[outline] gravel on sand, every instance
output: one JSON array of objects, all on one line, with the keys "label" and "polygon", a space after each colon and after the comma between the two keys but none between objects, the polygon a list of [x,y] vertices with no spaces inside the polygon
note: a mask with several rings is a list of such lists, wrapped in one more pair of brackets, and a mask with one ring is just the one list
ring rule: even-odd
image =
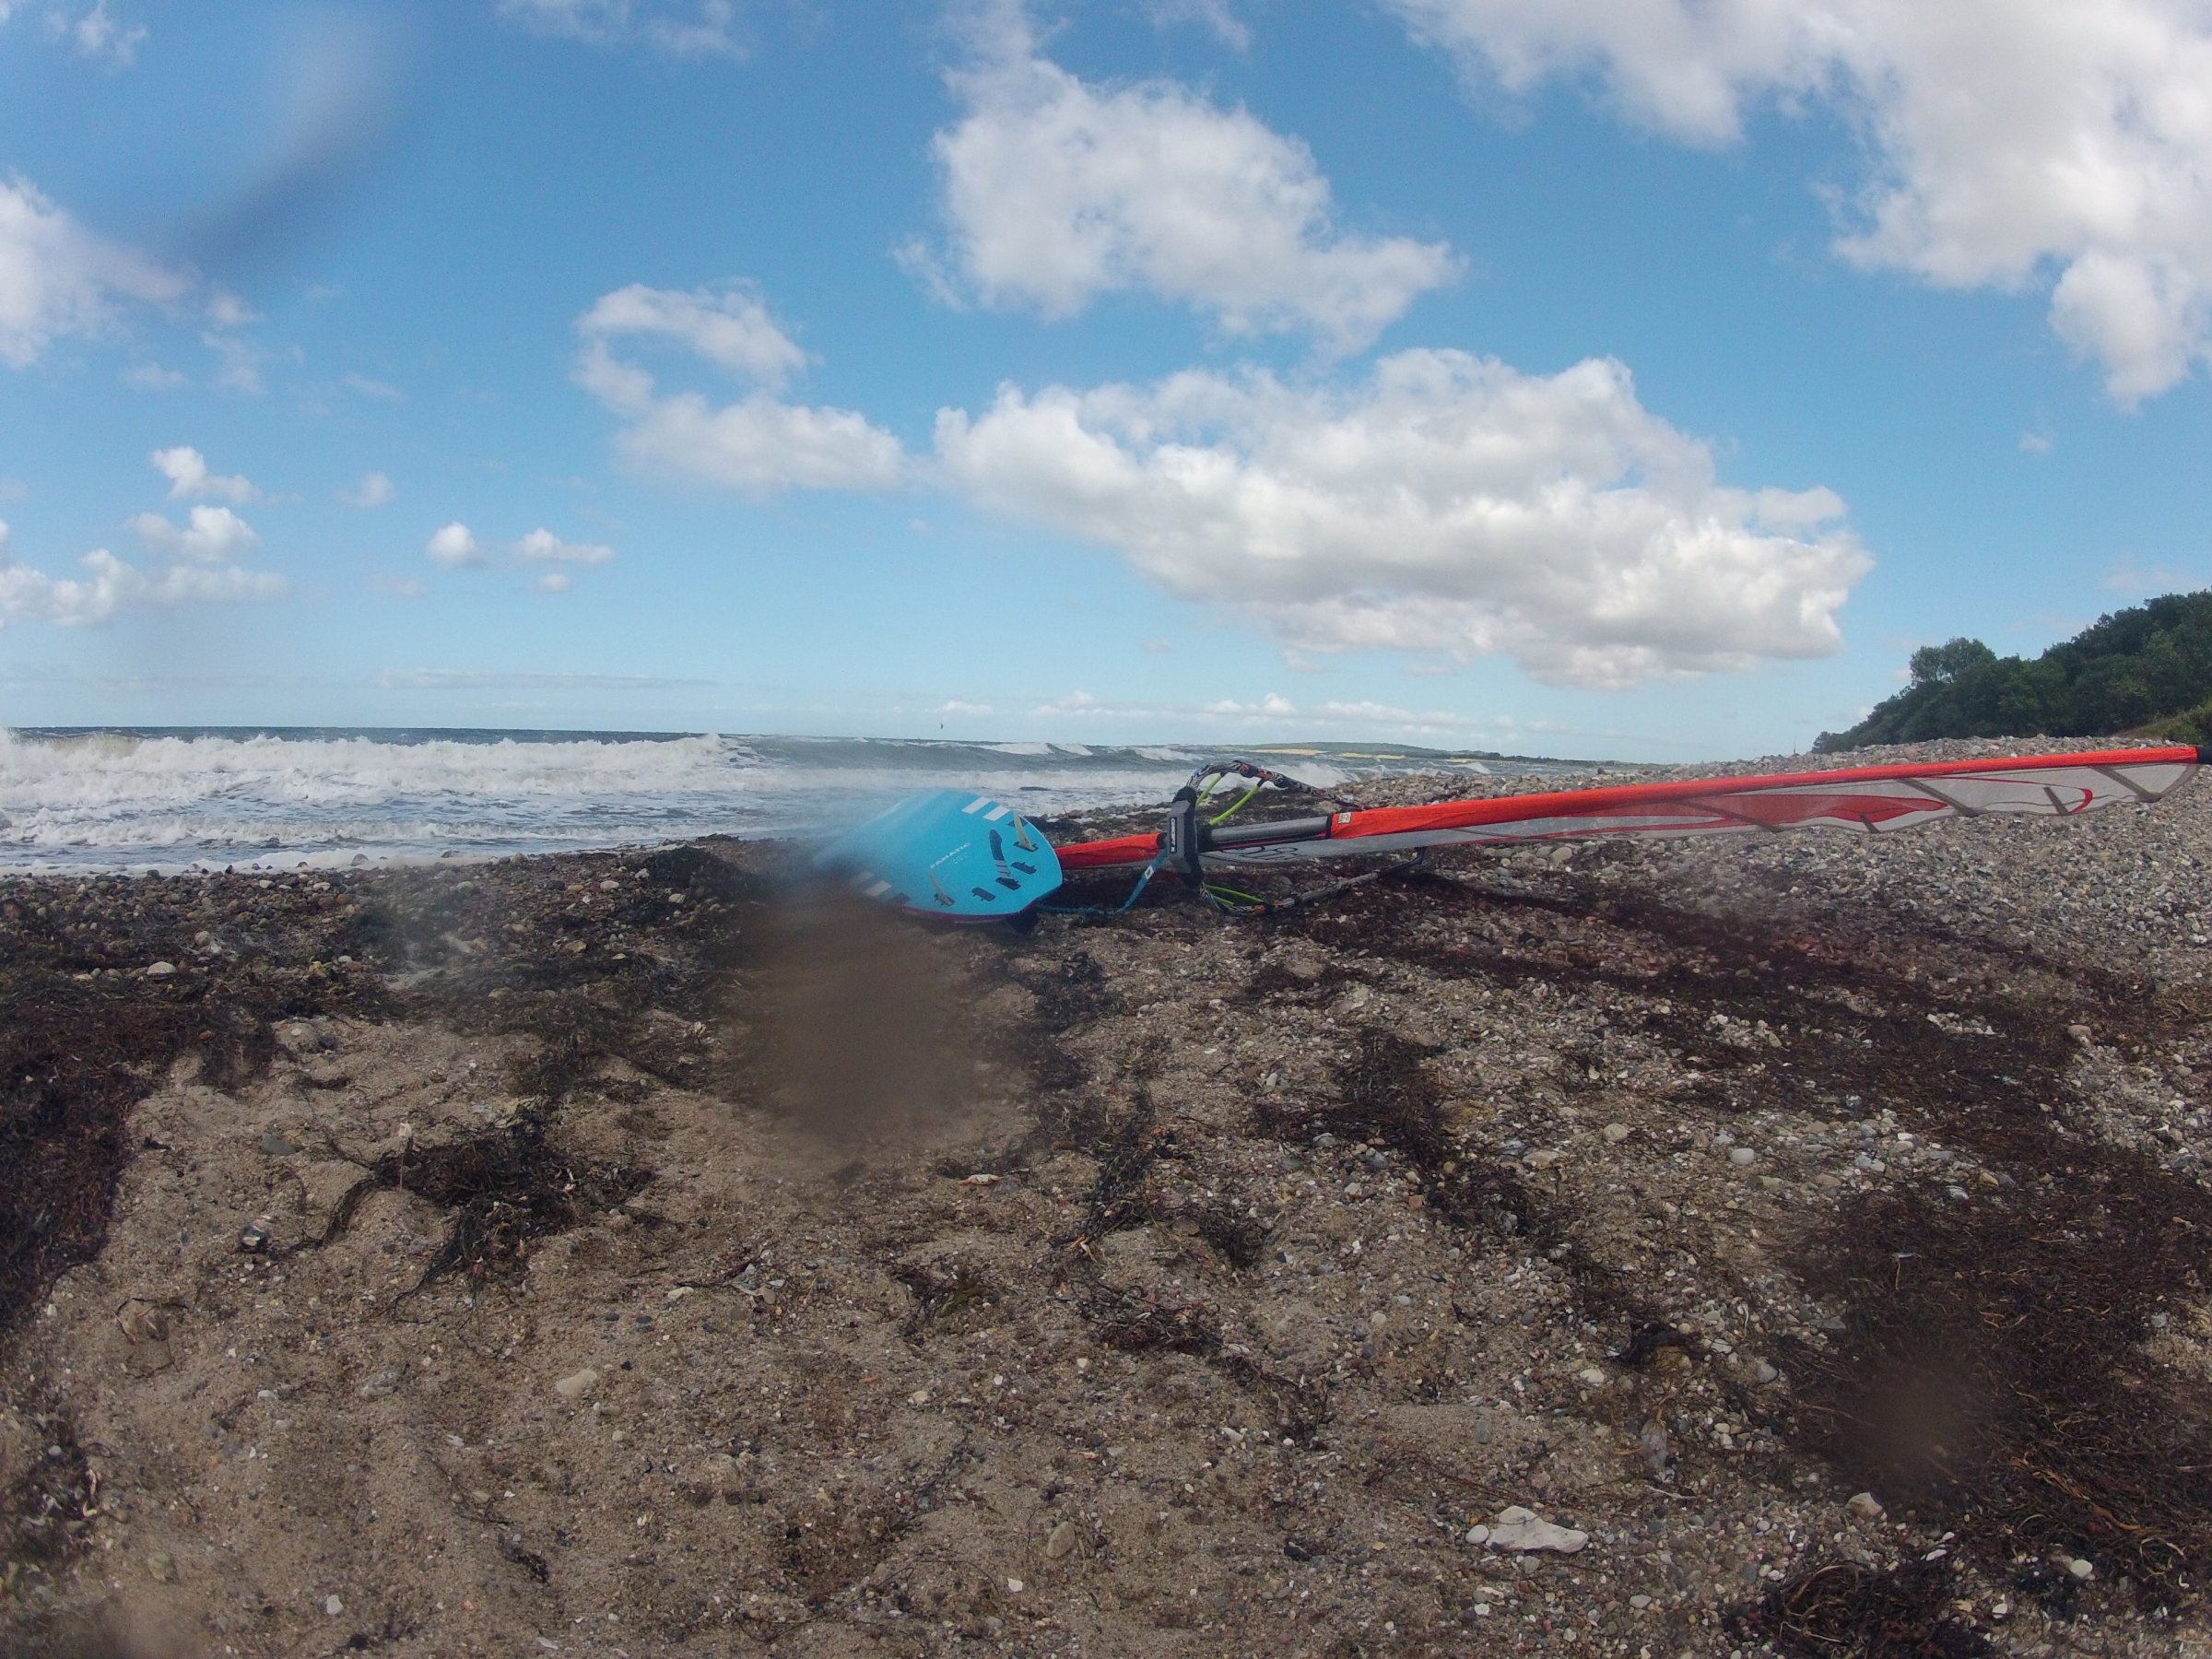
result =
[{"label": "gravel on sand", "polygon": [[[2202,1277],[2212,1146],[2212,783],[2069,823],[1971,819],[1888,839],[1811,834],[1453,856],[1280,918],[1228,924],[1168,888],[1111,924],[1047,920],[1033,934],[926,932],[785,891],[778,849],[734,842],[344,874],[6,880],[0,900],[0,1648],[62,1653],[2169,1653],[2212,1637],[2198,1589],[2212,1568],[2212,1323]],[[1441,779],[1391,782],[1394,799],[1465,790]]]}]

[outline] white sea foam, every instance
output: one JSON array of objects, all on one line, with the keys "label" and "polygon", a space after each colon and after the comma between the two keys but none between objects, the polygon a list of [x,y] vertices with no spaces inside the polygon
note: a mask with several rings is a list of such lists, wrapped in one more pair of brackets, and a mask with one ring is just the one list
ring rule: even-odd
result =
[{"label": "white sea foam", "polygon": [[555,798],[610,791],[628,794],[715,787],[745,756],[726,738],[698,736],[662,741],[380,741],[365,736],[317,739],[276,736],[144,736],[110,733],[30,740],[0,730],[0,811],[83,812],[112,806],[135,810],[165,803],[187,805],[226,795],[323,808],[452,793]]},{"label": "white sea foam", "polygon": [[[645,737],[561,735],[323,733],[13,734],[0,728],[0,869],[282,867],[661,842],[707,833],[803,836],[831,831],[913,790],[957,785],[999,795],[1031,815],[1165,798],[1201,752],[1181,747],[707,736]],[[1335,765],[1316,756],[1298,771],[1324,786],[1372,767]]]}]

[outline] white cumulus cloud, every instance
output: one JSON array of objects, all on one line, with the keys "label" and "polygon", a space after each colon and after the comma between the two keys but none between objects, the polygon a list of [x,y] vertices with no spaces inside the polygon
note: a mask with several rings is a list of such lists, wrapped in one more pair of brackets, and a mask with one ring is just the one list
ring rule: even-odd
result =
[{"label": "white cumulus cloud", "polygon": [[776,324],[758,298],[741,289],[676,291],[633,284],[601,297],[576,324],[578,333],[589,341],[625,335],[656,337],[671,341],[741,378],[778,390],[805,365],[805,354]]},{"label": "white cumulus cloud", "polygon": [[1476,78],[1517,94],[1554,76],[1594,76],[1631,120],[1691,143],[1724,144],[1739,136],[1747,111],[1762,100],[1833,106],[1861,133],[1870,159],[1866,180],[1848,200],[1840,253],[1861,265],[1904,271],[1942,288],[2017,289],[2050,284],[2052,325],[2071,346],[2102,364],[2112,395],[2126,405],[2170,389],[2212,354],[2212,12],[2201,0],[1955,0],[1925,6],[1860,0],[1387,0],[1418,37],[1455,54]]},{"label": "white cumulus cloud", "polygon": [[7,525],[0,522],[0,624],[37,620],[67,627],[100,625],[125,609],[164,607],[182,604],[235,602],[273,598],[286,591],[282,577],[233,565],[212,569],[178,563],[152,575],[102,549],[94,549],[79,561],[87,573],[81,577],[53,577],[16,561],[9,551]]},{"label": "white cumulus cloud", "polygon": [[364,510],[372,510],[386,505],[394,499],[394,488],[390,477],[380,472],[372,471],[364,474],[355,488],[337,492],[337,500],[343,504]]},{"label": "white cumulus cloud", "polygon": [[1643,409],[1621,364],[1594,359],[1547,378],[1458,352],[1416,349],[1384,359],[1363,385],[1335,391],[1299,390],[1264,373],[1183,372],[1149,387],[1005,389],[983,415],[941,410],[935,437],[944,478],[982,507],[1122,551],[1141,573],[1182,598],[1225,604],[1260,619],[1291,648],[1322,651],[1379,647],[1465,657],[1508,653],[1539,679],[1614,688],[1665,674],[1743,668],[1763,659],[1821,656],[1841,644],[1835,615],[1871,561],[1843,526],[1843,503],[1829,490],[1741,489],[1719,483],[1710,448]]},{"label": "white cumulus cloud", "polygon": [[599,565],[612,561],[616,557],[613,547],[595,544],[573,544],[561,540],[546,528],[538,527],[522,537],[515,545],[516,557],[527,562],[584,565]]},{"label": "white cumulus cloud", "polygon": [[426,545],[425,552],[431,560],[448,568],[479,567],[489,561],[469,527],[458,521],[446,524],[432,534]]},{"label": "white cumulus cloud", "polygon": [[617,439],[618,453],[640,472],[727,486],[759,497],[791,488],[874,491],[896,488],[905,474],[905,458],[897,439],[853,411],[784,404],[760,395],[717,406],[694,393],[654,399],[648,406],[630,411],[631,424]]},{"label": "white cumulus cloud", "polygon": [[202,453],[190,446],[178,446],[154,451],[149,458],[154,468],[170,480],[169,499],[218,498],[241,503],[253,500],[258,492],[245,477],[216,475],[210,469]]},{"label": "white cumulus cloud", "polygon": [[250,524],[227,507],[200,504],[190,509],[187,523],[181,526],[158,513],[142,512],[127,522],[149,549],[174,558],[212,564],[245,556],[259,546],[259,536]]},{"label": "white cumulus cloud", "polygon": [[95,5],[73,17],[57,8],[48,15],[49,36],[68,45],[80,56],[105,64],[112,69],[130,67],[148,31],[145,26],[118,20],[108,9],[107,0],[97,0]]},{"label": "white cumulus cloud", "polygon": [[1250,29],[1237,17],[1228,0],[1146,0],[1145,11],[1155,26],[1165,29],[1181,25],[1197,26],[1212,33],[1223,44],[1241,53],[1251,45]]},{"label": "white cumulus cloud", "polygon": [[1330,184],[1304,143],[1276,132],[1246,111],[1223,109],[1179,84],[1163,80],[1114,88],[1088,84],[1039,55],[1024,18],[1002,6],[974,64],[951,77],[968,112],[934,140],[955,284],[993,306],[1031,308],[1049,317],[1069,317],[1106,292],[1141,289],[1211,314],[1230,333],[1301,330],[1343,351],[1360,349],[1423,292],[1452,279],[1459,265],[1447,245],[1399,237],[1361,237],[1336,229]]},{"label": "white cumulus cloud", "polygon": [[130,250],[92,234],[19,176],[0,184],[0,363],[21,369],[37,360],[53,338],[102,332],[112,324],[119,301],[172,302],[187,292],[187,281]]},{"label": "white cumulus cloud", "polygon": [[[640,473],[718,484],[762,497],[791,488],[870,491],[894,488],[906,477],[907,460],[898,439],[853,411],[786,403],[775,394],[806,359],[754,299],[741,293],[662,290],[633,285],[603,297],[577,321],[583,347],[576,372],[577,382],[628,424],[616,439],[618,453]],[[717,367],[755,384],[735,403],[716,404],[697,392],[662,393],[651,372],[615,355],[609,342],[624,336],[642,336],[680,345]]]}]

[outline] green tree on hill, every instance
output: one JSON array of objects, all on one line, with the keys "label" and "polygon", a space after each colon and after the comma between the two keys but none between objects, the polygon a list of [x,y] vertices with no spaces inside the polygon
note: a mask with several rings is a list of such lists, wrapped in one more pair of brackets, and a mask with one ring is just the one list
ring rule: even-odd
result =
[{"label": "green tree on hill", "polygon": [[1847,732],[1820,734],[1814,748],[1827,752],[1874,745],[1959,736],[2097,735],[2136,733],[2199,743],[2212,742],[2212,590],[2164,596],[2101,618],[2080,634],[2030,659],[1998,655],[1979,640],[1962,638],[1916,650],[1909,660],[1910,683]]}]

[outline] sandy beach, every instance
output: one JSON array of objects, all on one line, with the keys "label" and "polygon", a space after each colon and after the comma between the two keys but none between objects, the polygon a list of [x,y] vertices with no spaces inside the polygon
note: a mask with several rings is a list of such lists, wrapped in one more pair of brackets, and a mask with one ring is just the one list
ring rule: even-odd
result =
[{"label": "sandy beach", "polygon": [[[0,882],[0,1492],[6,1499],[0,1650],[51,1654],[827,1654],[2068,1653],[2212,1653],[2212,1391],[2204,1249],[2212,1232],[2212,785],[2199,779],[2162,805],[2065,823],[1970,819],[1887,840],[1816,834],[1452,856],[1288,916],[1227,923],[1168,887],[1115,922],[939,934],[787,896],[778,846],[735,841],[407,868]],[[1962,742],[1806,763],[2007,751]]]}]

